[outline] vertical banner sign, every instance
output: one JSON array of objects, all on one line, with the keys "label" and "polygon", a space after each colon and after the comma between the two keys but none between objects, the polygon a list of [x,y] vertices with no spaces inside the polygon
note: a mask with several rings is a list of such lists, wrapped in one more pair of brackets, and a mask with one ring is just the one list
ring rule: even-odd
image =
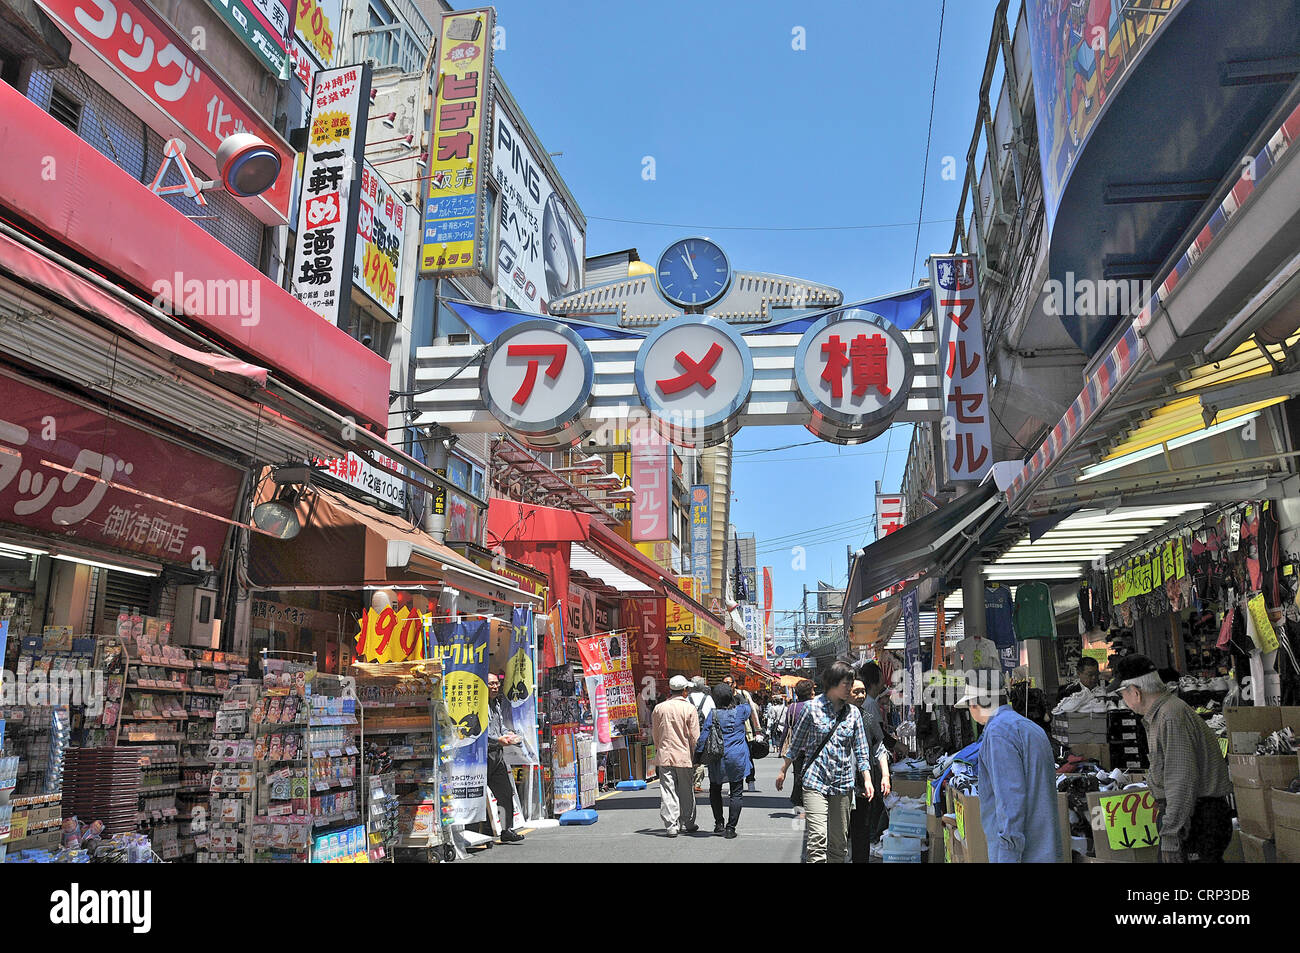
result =
[{"label": "vertical banner sign", "polygon": [[209,5],[214,8],[232,30],[277,79],[287,79],[290,74],[288,49],[293,30],[293,16],[295,8],[292,0],[208,0]]},{"label": "vertical banner sign", "polygon": [[768,567],[763,567],[763,595],[764,617],[764,627],[767,632],[772,631],[773,587],[772,569]]},{"label": "vertical banner sign", "polygon": [[904,674],[905,696],[904,704],[909,706],[917,704],[919,698],[920,678],[920,641],[919,608],[916,591],[914,587],[902,600],[904,628]]},{"label": "vertical banner sign", "polygon": [[646,426],[633,428],[629,433],[631,448],[631,479],[636,501],[633,507],[632,539],[635,543],[670,539],[672,535],[670,526],[671,506],[670,447],[657,432]]},{"label": "vertical banner sign", "polygon": [[667,669],[666,662],[667,649],[666,644],[665,600],[660,598],[645,598],[641,599],[630,599],[625,602],[624,616],[633,628],[632,647],[632,667],[634,683],[642,699],[647,702],[653,701],[660,695],[661,685],[666,688]]},{"label": "vertical banner sign", "polygon": [[540,762],[538,756],[538,733],[536,703],[536,679],[533,634],[534,630],[532,610],[524,606],[514,606],[512,616],[510,653],[506,666],[503,688],[510,707],[512,731],[522,739],[522,745],[504,747],[503,756],[506,764],[537,766]]},{"label": "vertical banner sign", "polygon": [[350,275],[355,254],[359,211],[361,170],[364,157],[372,68],[367,64],[317,72],[297,221],[294,294],[324,320],[350,332]]},{"label": "vertical banner sign", "polygon": [[336,60],[336,44],[340,29],[343,0],[297,0],[297,14],[294,24],[294,36],[299,49],[313,59],[316,69],[328,69],[334,67]]},{"label": "vertical banner sign", "polygon": [[905,521],[905,507],[904,498],[900,495],[878,494],[876,496],[876,511],[877,539],[882,538],[894,532],[903,526]]},{"label": "vertical banner sign", "polygon": [[605,687],[606,672],[603,653],[600,645],[601,637],[594,636],[581,636],[577,639],[597,741],[606,746],[612,739],[611,718]]},{"label": "vertical banner sign", "polygon": [[484,130],[490,130],[487,119],[492,78],[494,11],[493,7],[442,14],[436,61],[436,89],[432,122],[429,190],[424,212],[420,272],[442,275],[482,271],[481,236],[485,166]]},{"label": "vertical banner sign", "polygon": [[363,165],[357,224],[357,240],[353,271],[353,284],[376,303],[394,320],[399,320],[397,287],[402,271],[404,243],[404,220],[406,208],[402,198],[394,194],[391,187],[366,161]]},{"label": "vertical banner sign", "polygon": [[484,820],[486,799],[488,696],[486,681],[488,670],[487,646],[490,622],[484,618],[435,626],[438,642],[433,648],[434,658],[442,663],[445,706],[454,726],[450,742],[453,751],[447,773],[456,824],[468,824]]},{"label": "vertical banner sign", "polygon": [[974,256],[939,255],[930,257],[930,276],[939,335],[939,366],[944,368],[942,383],[944,415],[941,431],[945,452],[946,476],[950,482],[980,481],[991,470],[993,459],[987,368],[981,310],[976,279],[976,260]]},{"label": "vertical banner sign", "polygon": [[699,592],[706,593],[711,592],[711,487],[704,485],[694,485],[691,489],[691,541],[692,575],[696,579]]},{"label": "vertical banner sign", "polygon": [[563,602],[557,602],[549,613],[548,640],[548,649],[547,654],[549,667],[556,667],[563,666],[568,664],[566,644],[565,616]]}]

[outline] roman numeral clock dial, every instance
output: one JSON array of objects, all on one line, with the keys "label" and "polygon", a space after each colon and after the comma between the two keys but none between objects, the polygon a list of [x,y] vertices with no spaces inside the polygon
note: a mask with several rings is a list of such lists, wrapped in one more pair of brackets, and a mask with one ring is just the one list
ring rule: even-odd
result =
[{"label": "roman numeral clock dial", "polygon": [[686,238],[673,243],[660,255],[656,269],[656,276],[660,292],[667,300],[689,312],[700,312],[720,299],[730,287],[732,272],[727,256],[717,244],[705,238]]}]

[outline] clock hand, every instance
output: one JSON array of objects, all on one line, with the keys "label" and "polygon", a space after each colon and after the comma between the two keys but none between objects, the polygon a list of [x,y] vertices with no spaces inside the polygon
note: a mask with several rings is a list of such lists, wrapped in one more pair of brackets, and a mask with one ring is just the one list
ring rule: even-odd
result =
[{"label": "clock hand", "polygon": [[688,268],[691,272],[693,280],[698,280],[698,275],[685,252],[682,253],[683,260],[687,265]]}]

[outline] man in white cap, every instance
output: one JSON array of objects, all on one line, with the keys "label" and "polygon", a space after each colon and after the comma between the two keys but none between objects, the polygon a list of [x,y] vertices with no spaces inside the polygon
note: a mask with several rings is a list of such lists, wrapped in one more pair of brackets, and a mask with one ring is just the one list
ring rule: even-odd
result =
[{"label": "man in white cap", "polygon": [[659,779],[661,796],[661,815],[668,837],[677,837],[680,830],[691,834],[699,828],[696,822],[696,803],[693,781],[694,774],[693,755],[700,733],[700,720],[696,709],[687,698],[693,684],[681,675],[674,675],[668,684],[673,697],[655,707],[652,716],[652,729],[656,752],[657,775]]}]

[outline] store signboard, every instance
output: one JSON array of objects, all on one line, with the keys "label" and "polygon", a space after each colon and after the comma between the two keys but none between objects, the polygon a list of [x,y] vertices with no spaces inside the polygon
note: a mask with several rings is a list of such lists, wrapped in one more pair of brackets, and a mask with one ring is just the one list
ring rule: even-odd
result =
[{"label": "store signboard", "polygon": [[444,698],[447,710],[453,724],[447,743],[451,745],[451,757],[446,773],[455,824],[469,824],[484,820],[486,816],[488,694],[487,689],[489,619],[474,619],[434,624],[433,657],[442,664]]},{"label": "store signboard", "polygon": [[672,543],[668,540],[657,540],[646,542],[634,542],[636,549],[648,557],[663,570],[672,572]]},{"label": "store signboard", "polygon": [[904,498],[900,495],[882,494],[876,493],[876,511],[877,538],[882,538],[894,532],[902,527],[905,521],[905,505]]},{"label": "store signboard", "polygon": [[496,276],[499,288],[524,311],[540,315],[548,314],[548,303],[584,287],[585,237],[569,213],[560,194],[518,130],[498,103],[495,113],[495,132],[492,139],[492,170],[500,191],[499,221]]},{"label": "store signboard", "polygon": [[288,6],[281,0],[208,0],[208,4],[216,11],[232,30],[277,79],[287,79],[290,74],[288,48],[293,32],[293,16],[296,9],[291,0]]},{"label": "store signboard", "polygon": [[216,153],[226,136],[245,131],[256,135],[280,155],[282,171],[273,186],[259,196],[240,200],[266,225],[283,225],[289,221],[290,170],[293,166],[294,149],[223,80],[220,73],[195,53],[188,38],[179,34],[144,0],[38,0],[39,5],[73,41],[72,59],[132,113],[142,118],[165,139],[180,137],[190,148],[185,157],[206,176],[216,178]]},{"label": "store signboard", "polygon": [[361,193],[360,184],[369,108],[371,67],[367,64],[317,72],[296,228],[295,273],[292,289],[296,297],[328,322],[348,331],[351,327],[351,275],[356,246]]},{"label": "store signboard", "polygon": [[404,468],[391,458],[379,456],[380,467],[374,466],[367,460],[349,451],[345,457],[331,458],[314,458],[314,465],[334,479],[397,509],[404,509],[407,501],[407,485],[397,474],[404,474]]},{"label": "store signboard", "polygon": [[628,433],[631,446],[631,479],[635,497],[632,513],[631,539],[635,542],[658,541],[671,536],[671,447],[657,432],[647,427],[635,427]]},{"label": "store signboard", "polygon": [[711,555],[712,523],[711,516],[711,487],[707,485],[693,485],[691,489],[691,546],[692,574],[697,583],[698,591],[702,593],[711,593],[712,560]]},{"label": "store signboard", "polygon": [[337,41],[341,30],[343,0],[297,0],[297,14],[294,24],[294,36],[301,50],[309,55],[318,69],[327,69],[335,66]]},{"label": "store signboard", "polygon": [[576,429],[575,422],[590,403],[595,364],[587,344],[572,328],[539,318],[516,325],[497,337],[482,356],[479,373],[479,390],[483,402],[493,415],[530,447],[545,450],[574,446],[588,431]]},{"label": "store signboard", "polygon": [[635,354],[634,376],[638,395],[661,432],[673,442],[691,446],[700,441],[711,444],[720,442],[739,430],[739,418],[749,401],[754,369],[749,347],[737,329],[720,319],[702,315],[684,315],[656,327]]},{"label": "store signboard", "polygon": [[764,628],[768,631],[772,631],[773,591],[773,577],[771,567],[763,567],[762,573],[763,579]]},{"label": "store signboard", "polygon": [[353,272],[353,284],[394,320],[399,320],[398,284],[403,273],[405,203],[400,195],[395,194],[384,178],[366,161],[363,165],[357,224],[357,236]]},{"label": "store signboard", "polygon": [[631,633],[631,661],[634,685],[643,700],[648,702],[667,692],[666,680],[667,634],[665,614],[665,600],[658,598],[626,599],[623,604],[623,617],[627,620]]},{"label": "store signboard", "polygon": [[764,657],[765,651],[762,632],[758,610],[753,605],[746,605],[741,608],[745,631],[745,651],[758,658]]},{"label": "store signboard", "polygon": [[595,633],[596,596],[593,592],[571,583],[569,587],[567,606],[568,611],[566,632],[570,639],[581,639]]},{"label": "store signboard", "polygon": [[[669,589],[666,610],[666,622],[668,632],[679,635],[695,633],[696,629],[695,615],[684,603],[677,600],[671,589]],[[677,584],[680,591],[693,598],[695,594],[695,581],[693,577],[678,577]]]},{"label": "store signboard", "polygon": [[429,168],[429,189],[424,209],[420,273],[446,275],[482,271],[484,188],[483,168],[488,153],[484,146],[493,63],[494,9],[490,7],[442,14],[435,70],[436,89],[431,135],[432,145]]},{"label": "store signboard", "polygon": [[935,255],[930,257],[930,280],[935,292],[935,313],[939,336],[939,359],[941,387],[944,401],[944,418],[941,430],[947,480],[954,482],[980,482],[992,468],[993,458],[987,366],[981,305],[977,283],[977,258],[969,255]]},{"label": "store signboard", "polygon": [[221,557],[230,519],[234,516],[243,474],[236,469],[50,391],[0,373],[0,520],[81,543],[127,551],[151,560],[200,568],[215,568]]},{"label": "store signboard", "polygon": [[427,623],[421,613],[409,606],[393,607],[389,606],[380,611],[370,608],[364,612],[358,622],[358,630],[355,640],[355,656],[358,661],[383,663],[413,661],[425,657],[425,632]]}]

